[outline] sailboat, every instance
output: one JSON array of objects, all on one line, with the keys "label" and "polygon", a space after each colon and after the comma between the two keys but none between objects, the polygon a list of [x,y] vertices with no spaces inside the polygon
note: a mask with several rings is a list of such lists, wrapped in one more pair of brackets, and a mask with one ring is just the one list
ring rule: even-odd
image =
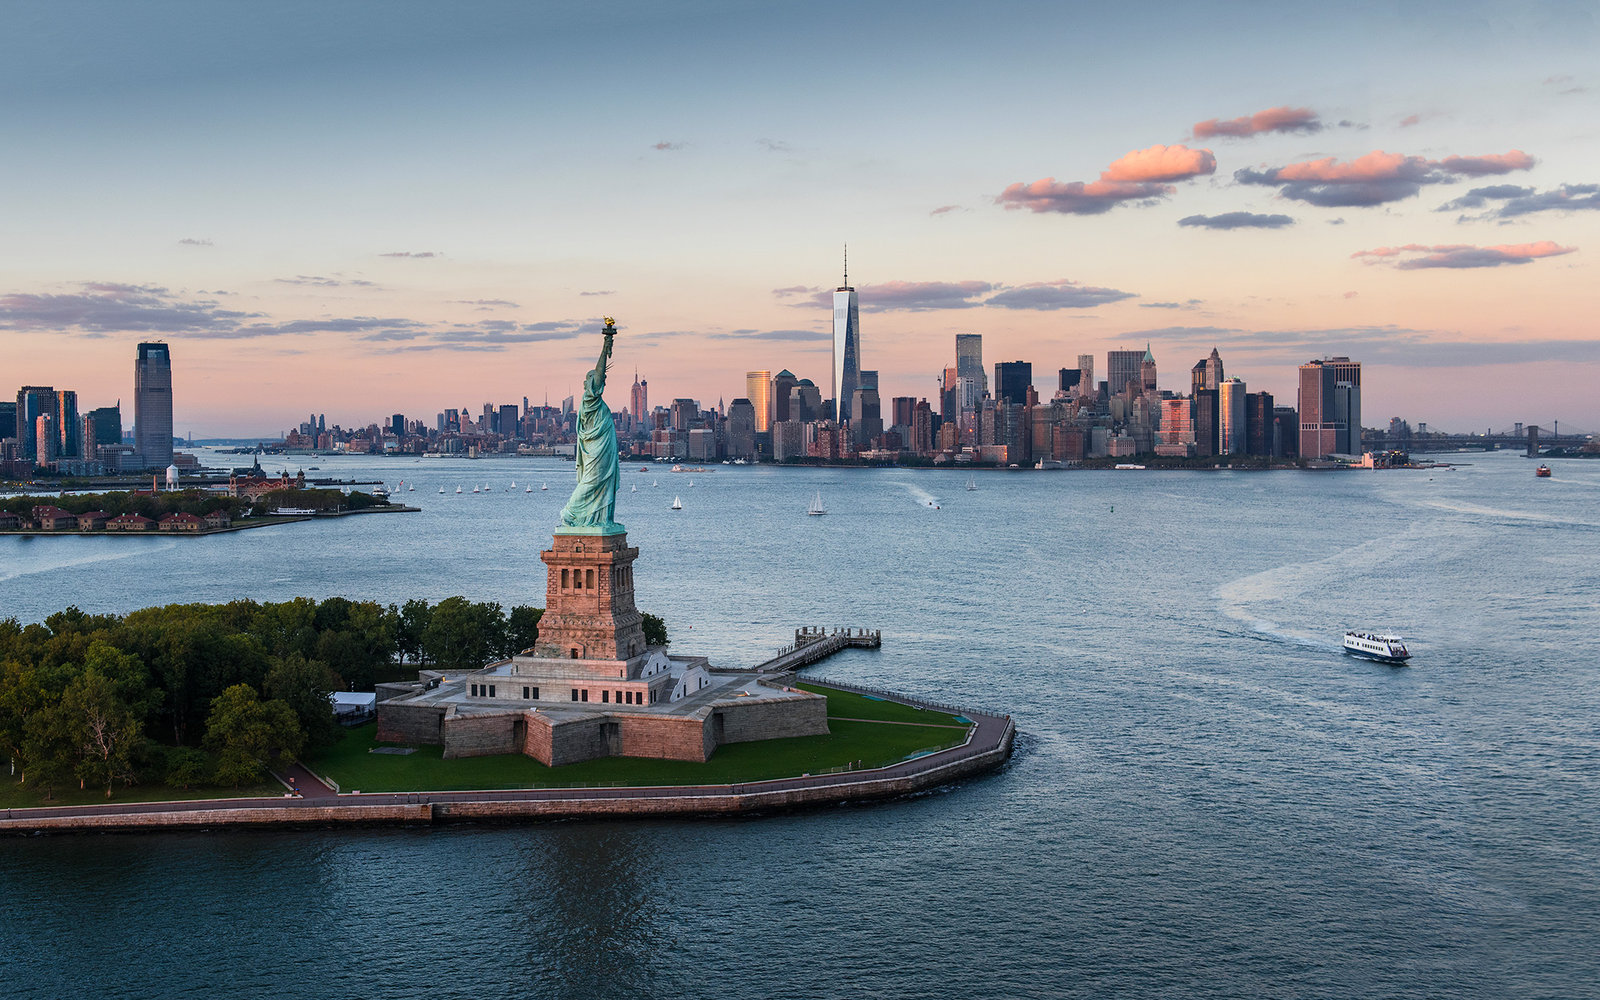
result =
[{"label": "sailboat", "polygon": [[547,483],[541,483],[540,491],[547,491],[548,487]]},{"label": "sailboat", "polygon": [[446,490],[442,485],[439,490],[439,493],[442,495],[446,493]]},{"label": "sailboat", "polygon": [[510,489],[515,489],[515,484],[514,480],[510,482]]},{"label": "sailboat", "polygon": [[464,493],[462,488],[459,484],[455,492],[457,494]]},{"label": "sailboat", "polygon": [[675,497],[670,509],[675,510],[679,510],[683,509],[682,503],[680,497],[675,496]]},{"label": "sailboat", "polygon": [[630,492],[634,493],[638,492],[636,483],[630,487]]},{"label": "sailboat", "polygon": [[820,496],[820,489],[815,494],[810,506],[807,511],[807,515],[816,516],[825,515],[827,512],[822,503]]},{"label": "sailboat", "polygon": [[692,488],[692,487],[696,486],[693,480],[688,481],[688,486]]},{"label": "sailboat", "polygon": [[480,487],[475,485],[474,490],[473,488],[472,493],[477,494],[481,492]]},{"label": "sailboat", "polygon": [[651,486],[654,488],[659,488],[659,482],[653,479]]},{"label": "sailboat", "polygon": [[978,488],[975,482],[975,477],[969,477],[969,481],[965,488],[969,491],[976,491]]},{"label": "sailboat", "polygon": [[525,493],[529,493],[534,492],[532,487],[530,485],[525,487]]}]

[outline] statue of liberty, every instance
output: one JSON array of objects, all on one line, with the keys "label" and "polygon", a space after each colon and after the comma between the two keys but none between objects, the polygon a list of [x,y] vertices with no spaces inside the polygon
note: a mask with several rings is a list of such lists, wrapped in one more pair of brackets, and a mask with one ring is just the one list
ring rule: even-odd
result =
[{"label": "statue of liberty", "polygon": [[604,343],[595,367],[585,376],[584,388],[578,413],[576,457],[577,485],[560,515],[563,529],[572,529],[560,533],[605,535],[625,532],[624,527],[614,521],[615,504],[620,478],[618,443],[612,414],[602,397],[616,329],[612,317],[605,317]]}]

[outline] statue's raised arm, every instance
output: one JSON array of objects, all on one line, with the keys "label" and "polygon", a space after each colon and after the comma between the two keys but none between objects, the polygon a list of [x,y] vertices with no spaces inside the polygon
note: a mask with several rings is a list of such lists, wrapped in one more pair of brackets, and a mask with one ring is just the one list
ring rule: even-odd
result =
[{"label": "statue's raised arm", "polygon": [[582,533],[607,534],[622,532],[624,527],[614,521],[615,500],[620,478],[617,438],[612,414],[603,399],[607,368],[616,331],[613,318],[605,317],[604,342],[595,366],[586,376],[578,417],[576,455],[577,484],[561,515],[562,524],[565,529],[578,529]]}]

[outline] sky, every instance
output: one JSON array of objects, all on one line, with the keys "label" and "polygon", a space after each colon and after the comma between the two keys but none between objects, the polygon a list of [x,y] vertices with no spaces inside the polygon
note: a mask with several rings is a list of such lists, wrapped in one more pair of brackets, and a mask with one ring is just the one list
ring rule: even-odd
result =
[{"label": "sky", "polygon": [[1293,405],[1296,365],[1331,354],[1363,361],[1363,416],[1370,427],[1395,416],[1449,430],[1506,429],[1515,421],[1600,432],[1600,264],[1600,4],[1563,2],[1292,5],[1273,3],[590,3],[66,3],[0,4],[0,382],[77,389],[82,409],[122,400],[130,424],[135,344],[160,339],[172,345],[176,431],[203,437],[277,435],[316,411],[343,425],[572,395],[596,355],[603,315],[619,323],[611,404],[622,408],[635,368],[658,404],[689,395],[708,407],[744,395],[745,371],[789,369],[828,390],[832,296],[848,242],[850,283],[860,292],[862,367],[880,370],[880,395],[931,397],[959,332],[984,335],[984,362],[1030,360],[1043,397],[1080,354],[1151,346],[1164,388],[1187,392],[1189,367],[1216,346],[1228,373]]}]

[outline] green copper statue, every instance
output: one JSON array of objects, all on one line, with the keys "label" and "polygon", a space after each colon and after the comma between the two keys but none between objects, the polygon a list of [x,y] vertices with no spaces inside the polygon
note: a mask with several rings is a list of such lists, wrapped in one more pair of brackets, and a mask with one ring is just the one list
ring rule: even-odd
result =
[{"label": "green copper statue", "polygon": [[586,375],[581,403],[578,413],[578,442],[576,448],[577,485],[561,514],[562,534],[611,534],[625,532],[624,527],[614,521],[615,504],[620,478],[617,435],[612,414],[602,397],[616,329],[612,317],[605,317],[604,343],[595,367]]}]

